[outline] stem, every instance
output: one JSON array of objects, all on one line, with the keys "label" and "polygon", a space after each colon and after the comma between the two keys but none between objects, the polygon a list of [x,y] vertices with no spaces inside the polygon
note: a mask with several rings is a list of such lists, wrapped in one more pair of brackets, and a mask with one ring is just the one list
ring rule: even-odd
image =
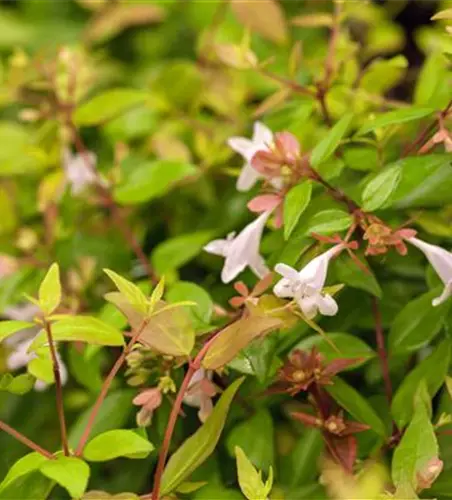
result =
[{"label": "stem", "polygon": [[69,450],[66,423],[64,411],[62,383],[58,360],[55,347],[52,336],[50,323],[46,320],[44,320],[44,325],[50,350],[53,368],[56,392],[56,404],[60,427],[60,431],[63,451],[65,456],[70,456]]},{"label": "stem", "polygon": [[316,97],[315,91],[309,89],[301,85],[296,82],[286,79],[275,74],[268,70],[262,68],[258,71],[263,75],[290,89],[291,90],[296,93],[312,97]]},{"label": "stem", "polygon": [[381,314],[377,298],[373,296],[372,302],[372,306],[375,323],[375,330],[377,347],[378,355],[380,360],[381,366],[385,387],[386,396],[389,403],[391,405],[392,397],[392,385],[390,377],[388,361],[385,345],[381,318]]},{"label": "stem", "polygon": [[190,363],[178,393],[170,414],[163,441],[154,478],[154,485],[152,494],[142,496],[141,499],[146,499],[159,500],[161,481],[174,430],[184,397],[194,373],[201,367],[201,363],[213,341],[220,335],[225,328],[240,318],[240,315],[219,329],[215,330],[207,341],[203,346],[192,363]]},{"label": "stem", "polygon": [[157,284],[159,280],[151,268],[149,261],[130,227],[124,219],[121,212],[120,208],[116,203],[107,187],[100,182],[99,174],[90,160],[87,149],[83,142],[77,129],[71,118],[69,110],[66,122],[72,133],[74,145],[88,167],[94,174],[98,181],[96,185],[99,194],[110,211],[115,221],[125,240],[140,262],[149,278],[153,284]]},{"label": "stem", "polygon": [[114,379],[124,362],[127,356],[138,339],[143,330],[147,326],[149,320],[144,320],[118,358],[105,379],[99,394],[91,412],[86,426],[78,444],[75,455],[80,457],[82,453],[94,425],[97,415]]},{"label": "stem", "polygon": [[0,420],[0,429],[7,433],[31,449],[39,453],[45,457],[49,459],[53,459],[54,457],[50,452],[41,447],[37,444],[19,432],[14,429],[4,422]]}]

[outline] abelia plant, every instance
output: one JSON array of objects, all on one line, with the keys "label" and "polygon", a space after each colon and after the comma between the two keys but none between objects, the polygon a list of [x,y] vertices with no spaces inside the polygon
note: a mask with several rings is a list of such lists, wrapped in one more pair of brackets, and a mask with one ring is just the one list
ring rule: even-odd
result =
[{"label": "abelia plant", "polygon": [[229,0],[193,1],[69,0],[54,3],[22,0],[0,6],[1,77],[0,226],[0,499],[250,499],[381,499],[452,498],[452,383],[451,372],[452,238],[452,139],[451,2],[350,2],[346,1]]}]

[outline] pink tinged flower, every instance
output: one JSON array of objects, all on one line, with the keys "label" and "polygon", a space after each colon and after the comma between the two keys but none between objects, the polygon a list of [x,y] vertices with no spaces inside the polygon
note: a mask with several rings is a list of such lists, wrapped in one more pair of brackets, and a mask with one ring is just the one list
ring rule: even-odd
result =
[{"label": "pink tinged flower", "polygon": [[234,233],[229,234],[227,238],[215,240],[207,244],[203,249],[209,253],[221,256],[225,258],[223,269],[221,274],[221,278],[224,283],[229,283],[248,266],[260,279],[270,272],[263,258],[259,253],[260,242],[265,225],[272,211],[266,211],[243,229],[236,237]]},{"label": "pink tinged flower", "polygon": [[284,277],[275,285],[273,290],[275,295],[281,298],[292,298],[296,301],[302,312],[309,319],[314,318],[319,311],[321,315],[332,316],[338,312],[338,306],[333,297],[322,292],[326,282],[328,266],[332,258],[345,248],[345,244],[338,244],[309,262],[302,270],[298,272],[290,266],[281,263],[276,265],[275,271]]},{"label": "pink tinged flower", "polygon": [[162,394],[159,388],[155,387],[155,388],[146,389],[136,396],[133,400],[133,404],[137,406],[142,406],[137,416],[137,421],[138,425],[143,426],[148,426],[151,422],[154,411],[161,405],[162,401]]},{"label": "pink tinged flower", "polygon": [[204,422],[212,412],[213,408],[212,398],[216,395],[217,391],[216,387],[211,381],[213,373],[200,368],[194,374],[189,384],[187,392],[185,395],[183,400],[185,404],[199,409],[198,416],[201,422]]},{"label": "pink tinged flower", "polygon": [[247,206],[250,211],[256,213],[260,213],[266,211],[273,211],[277,206],[281,204],[282,199],[279,195],[275,194],[265,194],[263,195],[259,195],[254,198],[248,202]]},{"label": "pink tinged flower", "polygon": [[[245,160],[243,167],[236,186],[239,191],[247,191],[253,187],[258,180],[265,177],[255,170],[251,164],[251,160],[256,153],[261,150],[268,151],[273,142],[273,132],[260,122],[255,122],[253,130],[253,135],[251,140],[243,137],[231,137],[228,141],[228,145],[236,152],[242,156]],[[280,180],[275,179],[270,182],[276,187],[280,187]]]},{"label": "pink tinged flower", "polygon": [[415,237],[407,238],[407,241],[422,251],[445,285],[443,291],[439,297],[435,298],[432,302],[432,306],[438,306],[447,300],[452,294],[452,253],[438,246],[427,243]]},{"label": "pink tinged flower", "polygon": [[74,195],[78,195],[87,187],[96,183],[97,181],[97,177],[95,169],[97,160],[95,154],[91,152],[87,152],[86,154],[76,154],[74,155],[66,148],[63,153],[63,166],[68,184],[71,186],[71,193]]}]

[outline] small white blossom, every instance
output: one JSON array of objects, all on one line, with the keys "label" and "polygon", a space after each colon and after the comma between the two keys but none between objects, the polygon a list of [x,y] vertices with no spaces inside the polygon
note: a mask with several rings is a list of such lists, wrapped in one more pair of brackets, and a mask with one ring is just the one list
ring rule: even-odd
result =
[{"label": "small white blossom", "polygon": [[[36,354],[27,352],[38,331],[37,327],[33,327],[22,330],[7,338],[4,342],[9,352],[6,358],[6,365],[9,371],[15,371],[27,366],[29,362],[36,358]],[[10,307],[5,310],[3,314],[6,318],[21,321],[31,321],[40,310],[35,304],[26,304],[28,305]],[[57,358],[61,376],[62,382],[64,385],[68,378],[67,369],[57,351]],[[41,380],[36,380],[35,389],[39,391],[44,390],[49,385]]]},{"label": "small white blossom", "polygon": [[86,154],[73,154],[66,148],[63,152],[63,166],[67,181],[71,187],[71,193],[74,195],[78,195],[87,187],[96,183],[97,181],[97,176],[95,171],[97,159],[95,154],[91,152],[87,152]]},{"label": "small white blossom", "polygon": [[422,251],[445,285],[444,289],[440,296],[431,301],[433,306],[438,306],[447,300],[452,294],[452,253],[438,246],[427,243],[414,237],[406,239],[407,241]]},{"label": "small white blossom", "polygon": [[[251,160],[256,153],[261,150],[268,150],[273,143],[273,134],[270,129],[260,122],[255,122],[254,126],[252,139],[241,137],[231,137],[228,141],[228,145],[245,159],[245,163],[243,167],[236,186],[238,191],[247,191],[251,189],[260,178],[264,178],[264,176],[254,169],[251,164]],[[281,180],[276,178],[269,181],[277,188],[281,187]]]},{"label": "small white blossom", "polygon": [[190,382],[186,393],[183,400],[185,404],[199,409],[198,416],[201,422],[204,422],[213,410],[212,398],[217,392],[215,385],[211,382],[212,378],[213,372],[200,368],[194,374]]},{"label": "small white blossom", "polygon": [[281,263],[276,265],[275,271],[284,277],[274,286],[274,291],[275,295],[281,298],[292,298],[296,301],[306,318],[313,319],[319,311],[322,315],[333,316],[338,312],[338,306],[333,297],[322,292],[326,281],[328,267],[330,260],[340,252],[344,248],[344,244],[338,244],[309,262],[302,270],[298,272],[290,266]]},{"label": "small white blossom", "polygon": [[260,279],[270,272],[259,252],[260,243],[264,227],[271,211],[266,211],[248,225],[235,237],[235,233],[230,233],[226,239],[220,239],[212,241],[205,246],[203,250],[213,254],[225,257],[221,278],[224,283],[229,283],[248,266]]}]

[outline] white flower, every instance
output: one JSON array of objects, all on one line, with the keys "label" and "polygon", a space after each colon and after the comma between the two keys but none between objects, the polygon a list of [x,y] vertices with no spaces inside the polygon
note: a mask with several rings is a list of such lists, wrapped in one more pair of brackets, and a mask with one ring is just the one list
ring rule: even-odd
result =
[{"label": "white flower", "polygon": [[306,318],[311,319],[319,312],[324,315],[331,316],[335,315],[338,311],[338,305],[332,296],[322,293],[326,280],[328,267],[330,260],[340,252],[344,248],[344,244],[338,244],[309,262],[302,270],[298,272],[290,266],[281,263],[276,265],[275,270],[284,277],[274,286],[274,290],[275,295],[281,298],[294,298]]},{"label": "white flower", "polygon": [[[253,136],[251,140],[243,137],[232,137],[228,140],[228,144],[233,150],[241,155],[245,159],[245,163],[243,167],[236,186],[239,191],[247,191],[252,188],[259,179],[264,177],[252,167],[251,162],[254,155],[260,150],[268,150],[273,142],[273,134],[270,129],[260,122],[255,122],[253,130]],[[276,178],[269,181],[277,188],[281,187],[281,180]]]},{"label": "white flower", "polygon": [[91,152],[87,152],[86,154],[77,154],[73,155],[67,148],[63,152],[63,166],[66,176],[67,181],[71,187],[71,192],[74,196],[80,194],[86,187],[96,183],[97,181],[97,176],[95,171],[97,159],[95,154]]},{"label": "white flower", "polygon": [[[8,348],[9,353],[6,358],[6,365],[9,370],[14,371],[18,370],[27,366],[29,362],[37,357],[34,353],[29,353],[28,349],[33,341],[37,333],[37,328],[33,327],[19,331],[5,340],[4,343]],[[21,306],[9,307],[4,311],[3,315],[10,319],[22,321],[31,321],[40,310],[34,303]],[[62,382],[64,385],[68,378],[67,369],[57,351],[57,358],[61,376]],[[35,389],[39,391],[44,390],[49,385],[41,380],[36,380]]]},{"label": "white flower", "polygon": [[186,393],[183,400],[185,404],[199,409],[198,416],[202,423],[204,422],[213,410],[212,398],[217,392],[215,385],[211,382],[213,373],[202,368],[199,368],[194,374],[190,382]]},{"label": "white flower", "polygon": [[440,296],[431,301],[433,306],[438,306],[448,299],[452,294],[452,253],[438,246],[427,243],[414,237],[406,239],[407,241],[422,251],[445,285],[444,289]]},{"label": "white flower", "polygon": [[226,239],[221,239],[215,240],[207,244],[204,248],[206,252],[225,257],[221,278],[224,283],[228,283],[232,280],[248,266],[260,279],[270,272],[262,256],[259,253],[260,242],[265,224],[272,210],[263,213],[251,223],[246,226],[236,237],[234,232],[229,234]]}]

